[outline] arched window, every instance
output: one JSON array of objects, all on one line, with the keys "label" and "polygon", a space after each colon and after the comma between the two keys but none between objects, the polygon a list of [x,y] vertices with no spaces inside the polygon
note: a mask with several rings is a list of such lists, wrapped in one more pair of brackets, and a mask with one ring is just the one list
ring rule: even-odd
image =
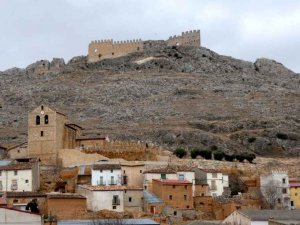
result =
[{"label": "arched window", "polygon": [[44,120],[45,124],[48,124],[49,122],[49,120],[48,115],[45,115]]},{"label": "arched window", "polygon": [[38,114],[36,117],[36,125],[40,125],[40,116]]}]

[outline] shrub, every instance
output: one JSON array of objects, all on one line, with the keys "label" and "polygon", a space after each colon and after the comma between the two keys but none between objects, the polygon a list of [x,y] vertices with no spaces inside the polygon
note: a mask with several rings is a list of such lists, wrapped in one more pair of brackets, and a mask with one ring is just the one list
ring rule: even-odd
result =
[{"label": "shrub", "polygon": [[200,156],[200,150],[195,148],[196,149],[192,149],[190,153],[192,159],[198,158],[197,157],[199,154]]},{"label": "shrub", "polygon": [[183,158],[187,153],[185,149],[181,148],[177,148],[173,153],[175,155],[179,158]]},{"label": "shrub", "polygon": [[206,159],[211,159],[212,158],[212,154],[211,150],[200,150],[199,153],[199,155]]},{"label": "shrub", "polygon": [[279,133],[278,132],[276,136],[278,139],[287,140],[288,139],[288,135],[280,132]]},{"label": "shrub", "polygon": [[256,141],[256,137],[249,137],[248,140],[249,143],[252,143]]},{"label": "shrub", "polygon": [[214,145],[213,145],[209,148],[213,151],[214,151],[218,150],[218,146]]},{"label": "shrub", "polygon": [[255,158],[256,158],[255,154],[251,153],[243,153],[243,157],[250,163],[252,163]]},{"label": "shrub", "polygon": [[226,154],[224,154],[224,157],[226,161],[233,162],[233,161],[235,157],[234,155]]},{"label": "shrub", "polygon": [[224,155],[225,155],[223,151],[219,150],[213,152],[214,158],[216,160],[222,161],[224,157]]},{"label": "shrub", "polygon": [[245,159],[244,155],[242,154],[234,154],[234,156],[239,162],[243,162]]}]

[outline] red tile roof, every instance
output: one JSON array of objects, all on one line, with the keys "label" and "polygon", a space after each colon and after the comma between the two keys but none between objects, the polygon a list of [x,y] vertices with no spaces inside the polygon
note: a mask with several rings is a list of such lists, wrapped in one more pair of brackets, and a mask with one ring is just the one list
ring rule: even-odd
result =
[{"label": "red tile roof", "polygon": [[0,171],[7,170],[27,170],[32,169],[32,168],[34,165],[34,163],[18,163],[16,164],[11,164],[4,166],[0,166]]},{"label": "red tile roof", "polygon": [[87,198],[83,196],[75,193],[49,193],[48,195],[47,193],[47,198],[50,199],[85,199]]},{"label": "red tile roof", "polygon": [[300,187],[300,181],[289,181],[289,186],[292,187]]},{"label": "red tile roof", "polygon": [[46,194],[41,192],[6,192],[7,199],[8,198],[13,198],[24,197],[24,198],[28,197],[32,198],[30,197],[46,197]]},{"label": "red tile roof", "polygon": [[153,181],[157,181],[164,184],[177,185],[175,184],[182,185],[192,184],[190,181],[184,180],[167,179],[153,179]]}]

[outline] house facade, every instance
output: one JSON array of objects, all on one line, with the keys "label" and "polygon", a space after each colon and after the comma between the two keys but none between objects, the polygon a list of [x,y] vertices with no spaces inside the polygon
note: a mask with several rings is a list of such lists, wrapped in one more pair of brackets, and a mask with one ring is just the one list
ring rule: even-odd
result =
[{"label": "house facade", "polygon": [[207,184],[209,187],[210,195],[214,197],[216,197],[222,195],[224,191],[224,187],[225,188],[229,187],[229,180],[228,175],[226,175],[220,172],[213,170],[201,169],[197,168],[195,171],[196,175],[196,183],[199,184]]},{"label": "house facade", "polygon": [[290,179],[289,184],[290,194],[291,208],[292,209],[300,209],[300,182],[299,180],[295,180],[291,181]]},{"label": "house facade", "polygon": [[192,183],[188,181],[184,180],[177,180],[157,179],[153,179],[153,193],[163,200],[163,202],[168,206],[173,208],[186,209],[194,209],[193,204],[192,187]]},{"label": "house facade", "polygon": [[123,180],[122,182],[123,184],[128,186],[143,187],[143,181],[144,175],[143,173],[145,169],[145,164],[141,162],[122,162],[121,165],[122,174]]},{"label": "house facade", "polygon": [[290,197],[289,182],[289,178],[287,172],[288,171],[283,171],[277,170],[279,171],[271,171],[271,173],[267,175],[264,175],[260,177],[260,187],[262,194],[264,197],[268,205],[272,208],[278,209],[283,208],[290,208]]},{"label": "house facade", "polygon": [[100,185],[121,185],[122,177],[121,168],[120,164],[112,164],[107,162],[103,162],[103,163],[93,165],[92,172],[92,182],[91,182],[93,186]]},{"label": "house facade", "polygon": [[37,160],[36,162],[18,163],[14,163],[4,166],[0,166],[0,191],[6,192],[7,191],[17,191],[21,192],[25,191],[32,192],[39,190],[40,185],[40,181],[39,176],[40,178],[39,169],[39,163]]},{"label": "house facade", "polygon": [[77,193],[87,198],[87,209],[93,211],[95,211],[104,210],[104,209],[113,211],[120,212],[124,211],[124,191],[126,188],[125,186],[117,185],[100,185],[96,186],[88,185],[78,185],[77,189]]}]

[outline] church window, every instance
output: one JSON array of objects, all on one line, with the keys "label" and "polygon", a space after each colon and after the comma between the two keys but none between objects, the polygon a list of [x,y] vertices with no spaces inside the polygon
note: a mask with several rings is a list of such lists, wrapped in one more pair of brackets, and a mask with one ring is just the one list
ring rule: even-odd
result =
[{"label": "church window", "polygon": [[45,124],[46,124],[50,123],[49,122],[48,114],[47,116],[46,114],[44,118],[45,122],[44,120]]},{"label": "church window", "polygon": [[36,118],[36,125],[40,125],[40,116],[37,115]]}]

